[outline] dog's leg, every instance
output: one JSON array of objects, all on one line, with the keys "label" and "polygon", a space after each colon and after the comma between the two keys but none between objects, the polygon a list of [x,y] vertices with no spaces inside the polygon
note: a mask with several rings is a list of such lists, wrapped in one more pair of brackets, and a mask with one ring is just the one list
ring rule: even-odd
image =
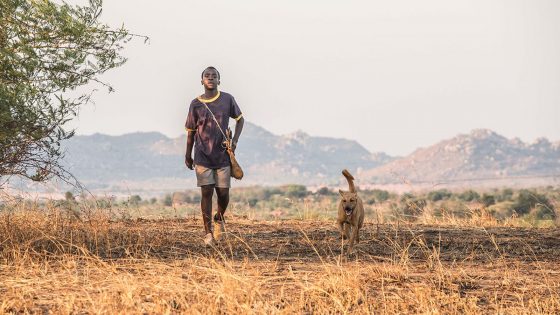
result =
[{"label": "dog's leg", "polygon": [[340,222],[338,223],[340,234],[341,232],[341,236],[343,239],[347,239],[347,235],[345,235],[344,222]]},{"label": "dog's leg", "polygon": [[354,243],[358,235],[358,228],[354,226],[352,228],[352,232],[349,243],[349,247],[348,254],[352,254],[353,252]]},{"label": "dog's leg", "polygon": [[349,239],[350,237],[350,226],[351,228],[350,224],[346,223],[345,223],[344,227],[344,231],[343,235],[344,233],[343,239]]}]

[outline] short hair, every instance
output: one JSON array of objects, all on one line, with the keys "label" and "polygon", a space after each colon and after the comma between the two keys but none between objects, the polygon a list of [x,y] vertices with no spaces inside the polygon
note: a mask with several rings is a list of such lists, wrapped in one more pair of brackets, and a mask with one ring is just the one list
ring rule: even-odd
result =
[{"label": "short hair", "polygon": [[215,70],[217,72],[218,78],[219,80],[220,78],[220,74],[218,70],[214,67],[213,66],[209,66],[203,70],[201,74],[201,78],[205,77],[204,76],[204,72],[207,70]]}]

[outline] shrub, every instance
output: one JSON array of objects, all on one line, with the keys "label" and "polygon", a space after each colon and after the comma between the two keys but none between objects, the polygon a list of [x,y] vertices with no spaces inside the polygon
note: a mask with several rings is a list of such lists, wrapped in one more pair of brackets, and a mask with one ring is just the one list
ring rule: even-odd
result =
[{"label": "shrub", "polygon": [[481,198],[481,202],[483,203],[485,207],[488,207],[495,204],[496,202],[494,195],[484,193]]},{"label": "shrub", "polygon": [[489,206],[488,209],[489,213],[493,216],[498,219],[504,219],[509,218],[513,215],[514,211],[513,202],[511,201],[505,201]]},{"label": "shrub", "polygon": [[75,200],[75,198],[72,192],[68,191],[65,194],[65,200],[69,202],[74,202]]},{"label": "shrub", "polygon": [[468,202],[479,201],[480,199],[480,195],[476,192],[472,190],[467,190],[458,195],[458,198],[463,201]]},{"label": "shrub", "polygon": [[306,196],[308,192],[306,186],[302,185],[288,185],[286,186],[285,187],[285,192],[287,196],[287,197],[294,198],[302,198]]},{"label": "shrub", "polygon": [[163,200],[163,204],[166,206],[172,206],[172,204],[173,200],[171,195],[169,194],[165,195],[165,196]]},{"label": "shrub", "polygon": [[498,201],[512,201],[514,193],[512,189],[508,188],[504,189],[503,189],[501,193],[498,197]]},{"label": "shrub", "polygon": [[555,218],[555,212],[550,208],[539,206],[536,207],[531,209],[529,213],[529,216],[539,220],[554,220]]},{"label": "shrub", "polygon": [[138,195],[132,195],[129,199],[129,203],[133,205],[138,205],[142,200],[140,196]]},{"label": "shrub", "polygon": [[541,218],[547,217],[554,218],[555,216],[554,207],[550,202],[547,197],[534,191],[524,189],[520,190],[513,206],[516,212],[520,214],[527,214],[533,210],[533,213],[538,215]]},{"label": "shrub", "polygon": [[390,197],[390,195],[388,191],[377,189],[375,189],[370,192],[373,194],[373,198],[378,202],[383,202],[389,199]]},{"label": "shrub", "polygon": [[321,187],[321,188],[317,190],[316,194],[318,195],[322,195],[326,196],[334,194],[334,193],[329,190],[328,187]]},{"label": "shrub", "polygon": [[428,193],[427,198],[432,201],[437,201],[449,199],[452,195],[452,193],[445,189],[441,189],[441,190],[432,191]]},{"label": "shrub", "polygon": [[102,11],[102,0],[89,0],[89,6],[73,6],[61,1],[4,1],[0,1],[0,126],[0,177],[17,175],[36,181],[45,181],[55,176],[67,181],[73,181],[73,177],[63,169],[62,160],[64,153],[62,142],[74,136],[74,131],[68,128],[68,122],[75,118],[81,106],[89,102],[92,93],[80,94],[78,88],[98,81],[112,90],[110,86],[100,81],[102,74],[123,64],[127,59],[118,53],[133,36],[124,28],[112,29],[100,21],[99,17]]},{"label": "shrub", "polygon": [[251,207],[255,207],[257,205],[258,201],[258,199],[254,198],[250,198],[248,201],[249,206]]}]

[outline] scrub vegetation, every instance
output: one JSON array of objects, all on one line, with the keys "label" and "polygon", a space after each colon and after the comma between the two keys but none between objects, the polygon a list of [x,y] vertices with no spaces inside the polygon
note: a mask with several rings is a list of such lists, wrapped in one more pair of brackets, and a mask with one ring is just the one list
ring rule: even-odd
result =
[{"label": "scrub vegetation", "polygon": [[558,201],[558,189],[474,191],[459,192],[435,191],[418,194],[397,195],[381,191],[360,191],[367,204],[366,222],[354,255],[348,256],[334,224],[337,196],[327,188],[310,194],[305,187],[288,186],[279,188],[249,188],[236,190],[227,218],[227,238],[214,248],[203,248],[202,243],[202,224],[195,193],[188,192],[155,198],[130,197],[125,200],[106,198],[79,198],[68,192],[63,200],[34,201],[13,199],[4,201],[0,213],[0,313],[245,313],[268,314],[321,313],[393,314],[398,313],[461,314],[488,313],[517,314],[556,314],[560,312],[560,231],[553,227]]}]

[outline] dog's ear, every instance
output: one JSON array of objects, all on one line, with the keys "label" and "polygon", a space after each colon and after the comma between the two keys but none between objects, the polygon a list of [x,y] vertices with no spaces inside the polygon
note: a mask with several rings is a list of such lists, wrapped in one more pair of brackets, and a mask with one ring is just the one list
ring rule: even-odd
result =
[{"label": "dog's ear", "polygon": [[344,192],[343,191],[339,189],[339,192],[342,197],[344,194]]}]

